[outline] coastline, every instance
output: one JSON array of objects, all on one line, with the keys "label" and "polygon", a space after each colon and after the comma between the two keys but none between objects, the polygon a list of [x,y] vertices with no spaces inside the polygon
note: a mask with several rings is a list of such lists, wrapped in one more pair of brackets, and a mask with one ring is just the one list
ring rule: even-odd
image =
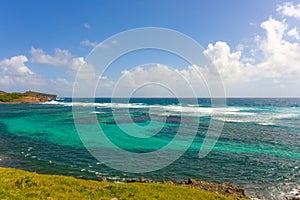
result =
[{"label": "coastline", "polygon": [[29,172],[17,169],[0,167],[0,174],[2,178],[0,182],[0,198],[4,197],[9,199],[18,198],[36,198],[34,197],[52,199],[69,199],[67,198],[78,199],[96,198],[107,199],[184,199],[222,199],[226,200],[233,199],[239,200],[248,199],[244,194],[244,190],[234,185],[218,184],[214,184],[206,182],[189,179],[185,182],[178,183],[168,182],[155,182],[151,180],[142,178],[140,179],[131,179],[126,182],[116,183],[108,182],[104,179],[96,180],[88,180],[65,176],[57,175],[38,174],[34,172]]}]

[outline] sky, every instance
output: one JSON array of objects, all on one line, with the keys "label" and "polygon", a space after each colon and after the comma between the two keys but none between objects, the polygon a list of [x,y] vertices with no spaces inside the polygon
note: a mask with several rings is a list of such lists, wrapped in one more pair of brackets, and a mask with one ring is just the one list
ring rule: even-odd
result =
[{"label": "sky", "polygon": [[[172,95],[169,88],[175,88],[179,96],[190,96],[186,92],[188,87],[192,88],[198,96],[208,96],[211,92],[204,83],[208,80],[215,80],[215,76],[210,69],[216,69],[222,82],[226,96],[231,97],[300,97],[300,41],[300,1],[281,1],[275,0],[269,1],[253,0],[171,1],[146,0],[77,1],[61,1],[57,0],[45,1],[32,0],[24,1],[12,1],[0,1],[0,89],[8,92],[17,91],[22,92],[31,90],[57,94],[62,97],[72,96],[74,83],[83,76],[78,76],[78,70],[82,70],[85,75],[93,84],[95,80],[100,80],[96,96],[111,96],[116,86],[120,96],[128,94],[133,90],[137,96],[165,96]],[[203,47],[203,52],[195,52],[207,59],[207,65],[201,66],[187,62],[183,59],[168,52],[147,49],[129,53],[120,57],[102,75],[98,74],[93,69],[97,66],[89,66],[88,57],[94,48],[102,48],[110,51],[122,43],[117,40],[111,40],[111,44],[101,45],[105,40],[125,31],[144,27],[156,27],[174,30],[187,36]],[[196,75],[201,72],[202,78]],[[147,84],[156,82],[161,84]]]}]

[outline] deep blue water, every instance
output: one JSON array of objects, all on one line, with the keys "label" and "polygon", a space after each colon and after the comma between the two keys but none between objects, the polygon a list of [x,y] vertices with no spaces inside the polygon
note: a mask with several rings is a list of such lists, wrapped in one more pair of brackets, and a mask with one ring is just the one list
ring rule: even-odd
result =
[{"label": "deep blue water", "polygon": [[[128,102],[124,99],[98,98],[94,104],[90,99],[78,99],[72,104],[72,99],[66,98],[42,104],[6,105],[0,105],[0,166],[18,168],[41,173],[60,174],[92,179],[102,176],[114,181],[119,181],[127,178],[144,176],[158,181],[167,180],[183,180],[190,177],[213,182],[219,182],[234,183],[245,187],[248,196],[264,199],[282,199],[285,194],[300,186],[300,99],[277,99],[255,98],[245,99],[239,98],[227,99],[227,106],[223,108],[211,108],[211,99],[200,99],[196,102],[190,98],[181,100],[166,98],[142,98],[132,99]],[[74,111],[77,117],[76,122],[85,127],[90,136],[84,136],[87,142],[90,142],[92,148],[98,148],[113,158],[113,151],[103,143],[97,143],[90,128],[95,123],[101,127],[107,138],[121,149],[131,152],[143,154],[156,151],[164,147],[174,139],[181,126],[185,136],[180,138],[178,145],[167,150],[172,153],[181,150],[181,146],[188,145],[188,150],[177,160],[168,166],[158,170],[139,174],[120,171],[107,166],[105,162],[95,159],[86,149],[76,129],[73,117]],[[199,158],[198,154],[207,132],[209,125],[212,120],[224,122],[222,132],[212,151],[205,158]],[[196,136],[192,138],[191,133],[196,127]],[[159,156],[157,162],[167,158]],[[194,142],[190,145],[186,142],[191,139]],[[137,166],[144,163],[135,163],[131,160]],[[77,108],[72,111],[72,105]]]}]

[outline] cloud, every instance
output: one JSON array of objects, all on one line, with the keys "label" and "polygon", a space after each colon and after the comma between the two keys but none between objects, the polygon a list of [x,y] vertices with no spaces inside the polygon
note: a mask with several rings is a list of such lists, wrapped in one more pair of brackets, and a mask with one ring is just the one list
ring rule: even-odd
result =
[{"label": "cloud", "polygon": [[288,25],[285,20],[279,21],[270,17],[269,19],[261,23],[260,27],[265,31],[266,36],[257,36],[254,41],[257,45],[250,51],[255,52],[261,52],[261,56],[259,59],[255,57],[247,57],[247,59],[243,59],[245,56],[242,51],[238,51],[232,52],[228,44],[224,42],[219,41],[214,44],[209,44],[207,48],[204,52],[204,55],[209,59],[209,65],[213,66],[217,69],[225,84],[230,83],[255,81],[267,78],[295,77],[300,75],[300,43],[295,42],[291,42],[285,39],[285,35],[292,36],[297,39],[299,36],[296,28],[287,31]]},{"label": "cloud", "polygon": [[285,21],[278,21],[270,17],[269,19],[261,24],[261,26],[266,32],[266,38],[259,41],[261,44],[259,47],[262,52],[264,56],[263,61],[257,64],[258,68],[264,77],[271,77],[275,78],[280,77],[289,77],[296,76],[300,75],[300,69],[299,71],[300,63],[300,43],[295,42],[291,42],[285,39],[284,36],[286,32],[288,26]]},{"label": "cloud", "polygon": [[89,23],[85,23],[83,24],[84,28],[89,29],[91,28],[91,25]]},{"label": "cloud", "polygon": [[104,42],[99,43],[97,42],[93,42],[88,40],[84,40],[80,42],[81,45],[94,48],[98,46],[98,48],[102,48],[105,49],[109,48],[114,45],[117,45],[118,43],[118,41],[116,40],[107,41],[103,43]]},{"label": "cloud", "polygon": [[15,56],[8,59],[3,59],[5,60],[0,61],[0,81],[1,89],[6,90],[11,90],[16,87],[24,89],[30,89],[32,87],[42,86],[44,83],[42,79],[36,74],[28,68],[25,64],[28,60],[26,56],[22,55],[18,55],[20,56]]},{"label": "cloud", "polygon": [[299,33],[297,27],[294,27],[294,28],[287,32],[287,35],[294,38],[298,40],[300,39]]},{"label": "cloud", "polygon": [[101,48],[106,49],[118,44],[118,41],[116,40],[110,40],[112,41],[108,41],[102,42],[98,44],[98,48]]},{"label": "cloud", "polygon": [[25,64],[28,60],[26,56],[22,55],[18,56],[11,57],[10,59],[5,59],[1,61],[0,60],[1,73],[4,74],[13,74],[19,76],[30,75],[34,75],[34,71],[33,73]]},{"label": "cloud", "polygon": [[[51,66],[61,67],[65,69],[66,74],[74,80],[76,77],[76,84],[80,83],[79,90],[83,97],[86,93],[88,87],[94,87],[97,83],[99,78],[101,83],[101,88],[106,88],[112,85],[112,81],[111,81],[106,77],[99,77],[96,73],[94,67],[90,64],[87,63],[83,57],[76,57],[71,53],[67,50],[63,50],[58,48],[54,49],[54,55],[47,54],[44,50],[32,47],[31,52],[31,62],[42,64],[45,64]],[[66,78],[56,78],[58,79],[48,80],[48,82],[51,82],[52,87],[48,87],[55,91],[60,93],[58,94],[66,94],[70,95],[73,87],[73,82],[69,82]],[[90,96],[90,94],[87,95]]]},{"label": "cloud", "polygon": [[96,42],[92,42],[88,40],[84,40],[80,42],[81,45],[89,47],[93,47],[93,48],[97,46],[99,44]]},{"label": "cloud", "polygon": [[[203,52],[206,57],[208,58],[209,62],[208,66],[206,67],[210,68],[215,67],[223,80],[223,81],[227,82],[231,82],[248,81],[250,77],[252,74],[252,70],[250,70],[254,67],[249,63],[247,62],[243,63],[241,60],[241,55],[242,55],[241,51],[231,52],[229,45],[225,42],[224,42],[219,41],[214,44],[216,45],[210,44],[208,45],[207,49]],[[210,76],[210,75],[206,73],[206,76]]]},{"label": "cloud", "polygon": [[282,14],[283,16],[292,17],[299,19],[300,19],[300,4],[295,5],[291,2],[286,2],[282,4],[277,6],[277,7],[276,11]]},{"label": "cloud", "polygon": [[54,50],[54,54],[53,55],[47,54],[41,49],[37,49],[33,47],[31,49],[31,62],[50,65],[53,66],[63,67],[66,68],[66,72],[70,75],[75,76],[78,70],[81,68],[81,72],[78,77],[82,78],[87,77],[91,77],[91,78],[96,76],[93,71],[93,67],[87,64],[84,59],[83,57],[76,57],[71,54],[68,50],[64,50],[57,48]]},{"label": "cloud", "polygon": [[33,47],[32,47],[30,52],[32,57],[31,58],[31,62],[39,63],[43,64],[47,64],[57,66],[65,66],[69,65],[70,61],[73,57],[71,53],[67,50],[62,50],[58,48],[57,47],[54,51],[54,55],[50,55],[45,53],[42,49],[37,49]]},{"label": "cloud", "polygon": [[122,75],[118,81],[114,83],[114,96],[119,97],[129,96],[133,95],[142,96],[173,96],[175,95],[180,97],[187,96],[193,96],[193,90],[191,84],[181,72],[182,71],[172,69],[166,66],[159,64],[151,64],[153,65],[142,66],[138,67],[131,71],[126,70],[122,71]]}]

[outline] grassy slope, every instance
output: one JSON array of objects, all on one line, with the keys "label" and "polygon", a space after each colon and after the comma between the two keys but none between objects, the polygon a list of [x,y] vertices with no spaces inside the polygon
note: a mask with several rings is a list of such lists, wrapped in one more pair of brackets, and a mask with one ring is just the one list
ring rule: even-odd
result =
[{"label": "grassy slope", "polygon": [[221,199],[226,200],[231,198],[216,194],[196,189],[191,188],[187,186],[178,186],[156,183],[131,183],[127,184],[109,183],[102,183],[97,181],[77,179],[72,177],[49,175],[43,175],[14,169],[0,168],[0,199],[110,199],[114,198],[121,199],[193,199],[198,200]]}]

